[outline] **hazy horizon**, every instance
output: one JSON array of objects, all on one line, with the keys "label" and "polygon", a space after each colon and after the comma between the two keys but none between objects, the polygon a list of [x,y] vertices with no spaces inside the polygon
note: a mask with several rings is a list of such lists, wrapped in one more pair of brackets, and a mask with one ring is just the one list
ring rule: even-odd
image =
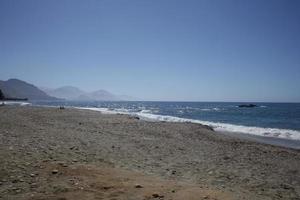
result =
[{"label": "hazy horizon", "polygon": [[127,95],[150,101],[251,102],[300,102],[300,22],[300,1],[271,0],[246,2],[241,0],[223,1],[173,1],[169,0],[155,1],[140,1],[136,0],[126,1],[90,1],[32,1],[2,0],[0,6],[0,80],[16,78],[41,87],[57,88],[64,86],[74,86],[86,91],[103,89],[116,94]]}]

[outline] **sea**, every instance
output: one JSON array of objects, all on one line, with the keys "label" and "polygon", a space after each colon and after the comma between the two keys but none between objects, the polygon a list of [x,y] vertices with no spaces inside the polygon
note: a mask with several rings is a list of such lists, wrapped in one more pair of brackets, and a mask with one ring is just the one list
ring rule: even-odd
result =
[{"label": "sea", "polygon": [[185,122],[198,123],[211,126],[216,131],[229,134],[237,134],[247,136],[255,136],[250,138],[259,139],[263,141],[269,138],[272,144],[277,141],[284,146],[289,146],[300,149],[300,103],[274,103],[250,102],[258,107],[247,108],[246,106],[242,108],[238,106],[246,103],[238,102],[164,102],[140,101],[102,102],[98,101],[90,102],[68,101],[37,101],[31,103],[32,105],[47,106],[60,106],[71,107],[79,109],[87,109],[109,114],[127,114],[138,117],[143,120],[154,121]]}]

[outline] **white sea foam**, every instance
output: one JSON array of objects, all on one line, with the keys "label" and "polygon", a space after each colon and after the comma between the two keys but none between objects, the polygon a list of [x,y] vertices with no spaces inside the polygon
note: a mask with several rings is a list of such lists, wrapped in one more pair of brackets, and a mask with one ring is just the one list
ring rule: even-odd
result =
[{"label": "white sea foam", "polygon": [[152,121],[156,121],[179,122],[187,122],[201,124],[211,126],[214,130],[224,132],[231,132],[247,134],[251,134],[259,136],[272,137],[279,138],[296,140],[300,140],[300,131],[287,129],[269,128],[258,127],[250,126],[237,125],[225,123],[222,123],[206,121],[190,119],[164,115],[160,115],[144,112],[129,112],[125,109],[121,110],[122,109],[116,110],[110,110],[106,108],[100,108],[80,107],[75,107],[79,109],[84,109],[98,111],[105,114],[127,114],[137,116],[143,120]]},{"label": "white sea foam", "polygon": [[204,111],[220,111],[225,109],[216,107],[214,108],[202,108],[199,110]]},{"label": "white sea foam", "polygon": [[4,103],[2,104],[7,105],[18,105],[22,106],[31,105],[31,103],[18,101],[0,101],[0,104]]},{"label": "white sea foam", "polygon": [[145,110],[141,110],[140,113],[152,113],[152,111],[151,110],[143,109]]},{"label": "white sea foam", "polygon": [[211,109],[207,108],[204,108],[199,110],[203,111],[211,111]]}]

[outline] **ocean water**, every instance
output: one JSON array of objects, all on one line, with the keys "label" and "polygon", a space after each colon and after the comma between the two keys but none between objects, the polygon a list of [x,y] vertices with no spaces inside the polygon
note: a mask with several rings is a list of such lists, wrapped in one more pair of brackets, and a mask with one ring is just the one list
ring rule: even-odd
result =
[{"label": "ocean water", "polygon": [[56,106],[68,106],[80,109],[86,109],[98,111],[105,113],[114,114],[120,113],[133,115],[145,120],[156,121],[185,122],[199,123],[211,126],[217,131],[239,133],[267,137],[287,139],[300,141],[300,103],[253,103],[259,106],[258,107],[250,108],[240,108],[237,106],[244,103],[232,103],[204,102],[86,102],[64,101],[47,102],[32,102],[33,105]]}]

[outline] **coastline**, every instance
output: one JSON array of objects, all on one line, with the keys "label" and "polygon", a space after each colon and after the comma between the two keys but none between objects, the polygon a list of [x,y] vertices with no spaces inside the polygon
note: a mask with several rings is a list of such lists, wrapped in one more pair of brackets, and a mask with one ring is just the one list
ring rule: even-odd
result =
[{"label": "coastline", "polygon": [[[66,198],[67,193],[74,190],[70,187],[67,192],[63,190],[55,194],[51,189],[53,182],[48,182],[43,179],[43,174],[36,180],[37,186],[32,188],[30,183],[27,184],[27,177],[31,170],[36,171],[35,167],[46,169],[45,164],[50,166],[62,161],[70,167],[62,168],[63,174],[68,173],[69,168],[80,164],[98,166],[107,165],[117,169],[142,173],[145,176],[154,176],[167,181],[174,181],[174,184],[188,184],[190,188],[204,188],[216,191],[214,196],[210,193],[206,199],[221,199],[221,193],[230,196],[226,199],[295,199],[300,197],[300,175],[298,169],[300,165],[300,151],[286,148],[269,145],[217,133],[202,125],[190,123],[147,122],[128,115],[108,115],[93,111],[72,109],[68,108],[62,110],[55,108],[2,106],[0,110],[2,116],[0,120],[1,127],[1,157],[2,169],[0,191],[0,195],[4,197],[24,199],[31,194],[39,195],[62,196]],[[176,193],[179,197],[182,188],[174,193],[165,191],[161,191],[166,199],[169,198],[176,199]],[[13,180],[20,175],[25,181],[21,182]],[[11,184],[15,188],[22,187],[20,192],[10,189]],[[149,199],[156,199],[149,194],[143,194]],[[89,193],[88,189],[83,189],[83,193]],[[124,199],[124,192],[119,197]],[[202,191],[204,199],[206,193]],[[104,190],[103,195],[109,192]],[[30,163],[27,167],[26,163]]]},{"label": "coastline", "polygon": [[[190,123],[204,125],[208,127],[218,133],[232,136],[238,138],[246,140],[254,141],[259,143],[273,145],[283,147],[295,149],[300,149],[300,140],[282,137],[265,136],[252,134],[245,132],[229,131],[225,131],[214,125],[217,124],[223,124],[221,123],[209,122],[205,121],[175,117],[171,116],[166,116],[150,114],[146,113],[146,115],[143,113],[130,113],[122,111],[112,111],[105,108],[101,108],[69,107],[70,108],[75,108],[81,110],[90,110],[102,113],[103,114],[122,114],[137,117],[141,119],[146,121],[159,122],[167,122],[174,123],[172,122],[186,123]],[[297,132],[299,131],[285,129],[267,128],[270,129],[279,130],[284,131],[288,131]],[[265,129],[260,127],[248,127],[248,129],[254,128]],[[241,126],[239,125],[232,125],[235,126]],[[227,124],[230,125],[232,124]]]},{"label": "coastline", "polygon": [[300,150],[300,141],[298,140],[287,139],[281,138],[268,137],[255,135],[242,133],[226,132],[221,132],[219,131],[220,134],[231,135],[229,136],[236,137],[242,139],[256,142],[264,144],[271,145],[288,148],[299,150]]}]

